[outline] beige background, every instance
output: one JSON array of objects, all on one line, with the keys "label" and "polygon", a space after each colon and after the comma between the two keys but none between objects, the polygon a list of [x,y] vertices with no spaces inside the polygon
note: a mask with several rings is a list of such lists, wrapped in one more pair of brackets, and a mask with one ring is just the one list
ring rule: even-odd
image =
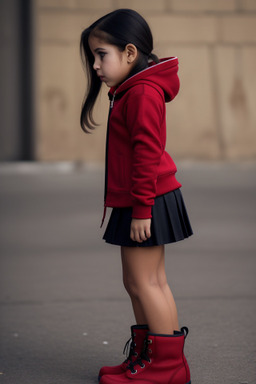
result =
[{"label": "beige background", "polygon": [[155,53],[161,57],[179,56],[181,88],[179,95],[167,108],[168,130],[167,149],[175,159],[218,160],[247,160],[256,159],[256,0],[93,0],[36,0],[34,8],[35,16],[35,31],[34,38],[36,53],[35,63],[36,73],[36,158],[40,160],[68,160],[92,162],[103,162],[106,124],[108,106],[107,89],[104,85],[96,110],[95,117],[101,126],[91,135],[84,134],[80,128],[79,122],[81,105],[86,85],[86,80],[80,60],[79,51],[79,42],[81,31],[102,15],[120,7],[132,8],[140,12],[147,20],[152,30],[154,38]]}]

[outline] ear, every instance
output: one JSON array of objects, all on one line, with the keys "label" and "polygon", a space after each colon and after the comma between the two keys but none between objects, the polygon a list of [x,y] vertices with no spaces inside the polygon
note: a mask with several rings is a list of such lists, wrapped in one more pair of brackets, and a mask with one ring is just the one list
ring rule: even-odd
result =
[{"label": "ear", "polygon": [[135,45],[130,43],[128,44],[127,44],[125,49],[127,57],[127,63],[131,64],[132,63],[136,60],[138,53],[138,51]]}]

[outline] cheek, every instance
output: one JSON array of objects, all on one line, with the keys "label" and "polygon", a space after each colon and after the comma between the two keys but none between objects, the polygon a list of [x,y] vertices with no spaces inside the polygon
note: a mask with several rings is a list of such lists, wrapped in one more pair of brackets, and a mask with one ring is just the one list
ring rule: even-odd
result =
[{"label": "cheek", "polygon": [[111,56],[109,56],[106,61],[106,65],[109,69],[114,71],[115,70],[119,69],[120,67],[120,60],[118,60],[118,58]]}]

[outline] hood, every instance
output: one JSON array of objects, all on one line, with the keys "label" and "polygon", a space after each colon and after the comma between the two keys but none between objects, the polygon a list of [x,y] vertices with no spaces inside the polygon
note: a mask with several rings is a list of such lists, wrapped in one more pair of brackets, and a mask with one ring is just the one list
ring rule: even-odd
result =
[{"label": "hood", "polygon": [[127,90],[135,85],[140,84],[148,84],[154,86],[154,84],[162,89],[164,93],[166,102],[171,101],[178,93],[180,84],[179,79],[177,74],[178,70],[178,57],[172,57],[166,58],[160,60],[159,64],[153,63],[155,62],[150,63],[149,67],[142,71],[129,78],[125,81],[118,87],[112,87],[108,93],[111,100],[115,92],[115,97],[121,97]]}]

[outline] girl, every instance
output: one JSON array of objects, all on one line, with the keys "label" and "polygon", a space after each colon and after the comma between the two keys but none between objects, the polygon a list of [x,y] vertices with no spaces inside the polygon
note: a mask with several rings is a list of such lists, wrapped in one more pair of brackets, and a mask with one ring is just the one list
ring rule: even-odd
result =
[{"label": "girl", "polygon": [[121,253],[124,285],[131,299],[136,322],[131,328],[132,340],[128,358],[120,366],[100,368],[100,384],[127,384],[131,382],[135,384],[190,384],[189,368],[183,352],[184,341],[189,329],[185,327],[179,330],[176,306],[166,278],[165,267],[164,245],[181,240],[190,236],[192,232],[180,190],[181,184],[175,179],[176,167],[172,159],[165,150],[166,130],[165,103],[171,101],[179,91],[178,66],[178,59],[174,57],[160,60],[152,53],[153,41],[150,29],[146,22],[137,12],[127,9],[119,9],[104,16],[83,31],[81,38],[81,55],[87,69],[88,79],[88,89],[81,112],[81,126],[86,133],[95,127],[92,112],[103,81],[109,88],[110,108],[108,123],[106,145],[105,193],[105,207],[113,207],[112,213],[104,236],[105,242],[121,246]]}]

